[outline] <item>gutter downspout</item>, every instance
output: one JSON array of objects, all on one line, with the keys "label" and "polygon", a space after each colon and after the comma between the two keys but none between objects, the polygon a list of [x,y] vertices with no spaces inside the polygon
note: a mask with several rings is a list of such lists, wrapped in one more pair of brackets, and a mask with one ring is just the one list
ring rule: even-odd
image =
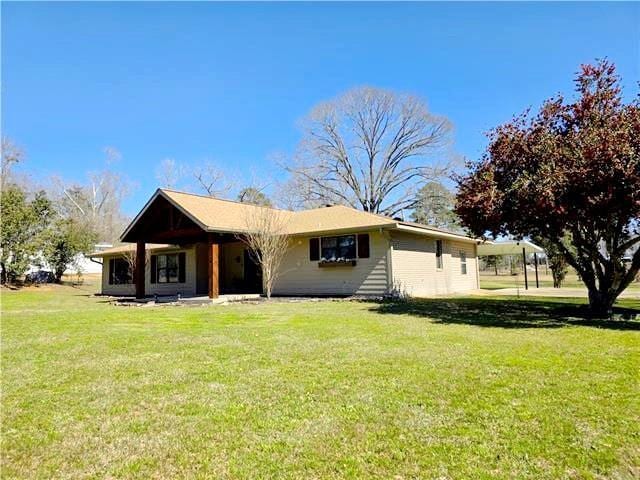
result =
[{"label": "gutter downspout", "polygon": [[102,295],[103,288],[104,268],[104,262],[102,261],[97,260],[92,257],[88,257],[91,262],[101,265],[102,269],[101,268],[100,281],[100,292]]},{"label": "gutter downspout", "polygon": [[474,247],[475,253],[476,274],[476,289],[480,289],[479,267],[479,260],[477,248],[478,248],[478,244],[476,243]]}]

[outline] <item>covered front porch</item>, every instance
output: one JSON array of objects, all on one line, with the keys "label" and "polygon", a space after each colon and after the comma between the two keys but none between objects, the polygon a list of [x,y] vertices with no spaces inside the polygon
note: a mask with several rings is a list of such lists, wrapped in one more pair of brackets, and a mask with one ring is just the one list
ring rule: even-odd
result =
[{"label": "covered front porch", "polygon": [[[262,277],[260,267],[256,264],[237,231],[209,231],[160,194],[154,196],[122,235],[122,241],[136,244],[134,273],[135,297],[139,299],[155,295],[207,296],[211,300],[221,295],[244,294],[258,294],[262,292]],[[170,244],[167,248],[155,253],[147,248],[148,244]]]}]

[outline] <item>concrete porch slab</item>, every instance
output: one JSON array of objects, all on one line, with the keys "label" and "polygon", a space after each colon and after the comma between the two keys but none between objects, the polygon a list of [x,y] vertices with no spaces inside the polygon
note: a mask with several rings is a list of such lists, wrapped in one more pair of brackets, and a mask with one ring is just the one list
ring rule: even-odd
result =
[{"label": "concrete porch slab", "polygon": [[131,297],[118,297],[114,298],[114,302],[119,305],[144,306],[177,305],[189,305],[193,306],[202,305],[218,305],[246,301],[258,301],[263,297],[259,294],[229,294],[227,295],[220,295],[219,297],[212,299],[207,296],[180,296],[176,295],[147,297],[143,299],[138,299]]}]

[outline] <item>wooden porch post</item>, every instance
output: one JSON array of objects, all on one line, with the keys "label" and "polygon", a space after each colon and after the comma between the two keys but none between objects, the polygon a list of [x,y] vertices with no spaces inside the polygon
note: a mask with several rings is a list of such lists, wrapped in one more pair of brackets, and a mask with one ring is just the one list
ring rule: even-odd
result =
[{"label": "wooden porch post", "polygon": [[219,253],[220,251],[219,240],[210,235],[208,241],[208,274],[209,286],[208,290],[209,298],[217,298],[219,295]]},{"label": "wooden porch post", "polygon": [[144,241],[138,241],[136,245],[135,273],[135,286],[136,298],[141,299],[145,297],[145,258],[146,254]]},{"label": "wooden porch post", "polygon": [[525,286],[525,290],[528,290],[528,282],[526,264],[526,252],[524,247],[523,246],[522,252],[523,260],[524,274]]}]

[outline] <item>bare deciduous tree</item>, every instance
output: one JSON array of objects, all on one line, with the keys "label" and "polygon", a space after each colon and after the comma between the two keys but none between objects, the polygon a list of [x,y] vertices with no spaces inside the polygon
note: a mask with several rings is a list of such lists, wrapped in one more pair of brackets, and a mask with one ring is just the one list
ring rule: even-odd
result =
[{"label": "bare deciduous tree", "polygon": [[[129,272],[132,280],[135,284],[136,274],[137,262],[137,251],[134,245],[134,248],[127,250],[123,253],[123,257],[127,263]],[[149,250],[145,250],[145,260],[144,264],[145,266],[145,270],[150,261],[150,254]]]},{"label": "bare deciduous tree", "polygon": [[121,160],[122,158],[121,152],[116,148],[112,146],[108,146],[103,149],[104,154],[105,152],[106,159],[106,163],[107,165],[111,165]]},{"label": "bare deciduous tree", "polygon": [[107,168],[96,172],[89,172],[87,176],[87,183],[83,185],[65,183],[61,178],[52,178],[55,189],[60,192],[60,198],[56,203],[62,215],[68,218],[74,218],[83,223],[88,223],[97,234],[100,241],[115,242],[128,220],[121,212],[121,205],[123,200],[130,192],[131,187],[126,178],[108,167],[119,160],[120,154],[112,147],[107,147],[105,151]]},{"label": "bare deciduous tree", "polygon": [[180,181],[185,176],[185,171],[184,167],[171,158],[165,158],[159,164],[155,172],[157,181],[161,187],[171,189],[175,188]]},{"label": "bare deciduous tree", "polygon": [[351,90],[334,100],[320,104],[314,108],[304,122],[304,134],[294,163],[286,168],[303,188],[298,189],[304,203],[340,203],[371,212],[392,215],[415,204],[415,194],[423,183],[447,173],[450,167],[448,162],[426,164],[426,157],[447,144],[451,125],[445,118],[431,114],[424,103],[416,97],[368,87],[362,87]]},{"label": "bare deciduous tree", "polygon": [[285,180],[276,183],[274,190],[274,200],[276,205],[281,208],[288,210],[303,210],[321,207],[323,205],[329,203],[344,203],[342,202],[329,202],[325,199],[321,198],[314,194],[314,186],[302,176],[294,174]]},{"label": "bare deciduous tree", "polygon": [[272,207],[272,203],[268,196],[264,192],[265,187],[261,188],[253,187],[245,187],[238,192],[237,200],[242,203],[246,203],[261,206]]},{"label": "bare deciduous tree", "polygon": [[273,287],[281,272],[281,264],[288,247],[289,237],[286,233],[286,212],[264,207],[252,208],[245,218],[245,233],[238,236],[247,246],[252,257],[261,268],[262,272],[263,291],[267,298],[271,298]]},{"label": "bare deciduous tree", "polygon": [[11,182],[12,176],[12,169],[14,165],[23,160],[24,153],[12,140],[6,137],[3,137],[1,147],[0,182],[0,188],[3,189]]},{"label": "bare deciduous tree", "polygon": [[227,178],[223,170],[219,168],[211,161],[207,161],[193,169],[193,176],[197,183],[198,188],[204,191],[205,194],[211,197],[221,197],[227,194],[231,189],[233,185]]}]

